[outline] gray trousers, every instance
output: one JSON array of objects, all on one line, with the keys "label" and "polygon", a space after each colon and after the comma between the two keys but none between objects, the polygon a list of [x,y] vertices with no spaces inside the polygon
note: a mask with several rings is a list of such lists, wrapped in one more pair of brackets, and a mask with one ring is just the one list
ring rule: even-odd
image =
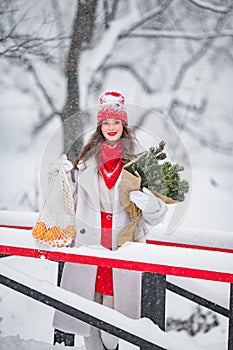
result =
[{"label": "gray trousers", "polygon": [[[88,350],[103,350],[103,343],[108,350],[114,350],[117,346],[118,342],[118,338],[112,335],[93,327],[91,331],[91,335],[88,337],[84,337],[85,349]],[[114,307],[114,297],[97,293],[95,293],[95,302],[106,306],[112,308]]]}]

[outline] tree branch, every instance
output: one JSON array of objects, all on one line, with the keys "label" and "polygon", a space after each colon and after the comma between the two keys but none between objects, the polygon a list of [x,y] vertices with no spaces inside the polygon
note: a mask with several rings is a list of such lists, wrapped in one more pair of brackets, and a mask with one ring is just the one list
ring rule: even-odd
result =
[{"label": "tree branch", "polygon": [[189,2],[198,7],[207,10],[217,13],[221,13],[224,14],[228,12],[229,10],[229,8],[224,6],[218,6],[210,3],[210,2],[199,0],[188,0]]},{"label": "tree branch", "polygon": [[[199,134],[201,133],[196,130],[192,129],[190,122],[188,123],[182,123],[182,130],[183,130],[191,136],[201,144],[215,151],[232,156],[233,152],[233,144],[232,142],[227,145],[224,145],[224,142],[219,139],[218,134],[209,132],[203,132],[203,134]],[[173,111],[169,113],[169,115],[175,125],[178,129],[180,129],[180,125],[179,118],[175,111],[173,109]]]},{"label": "tree branch", "polygon": [[[174,28],[176,28],[176,30],[183,33],[185,25],[184,24],[177,15],[177,14],[176,10],[171,7],[169,7],[167,11],[168,14],[170,19],[173,24]],[[188,40],[185,40],[184,43],[184,45],[188,54],[191,55],[194,53],[194,50],[192,46],[192,42]]]},{"label": "tree branch", "polygon": [[5,40],[9,38],[12,38],[12,36],[15,31],[17,27],[23,20],[26,16],[28,13],[30,9],[28,9],[19,19],[13,26],[10,31],[6,34],[5,35],[3,38],[0,38],[0,42]]},{"label": "tree branch", "polygon": [[[41,48],[44,44],[54,42],[58,44],[63,40],[70,39],[70,36],[55,37],[46,39],[44,38],[30,38],[29,36],[25,35],[16,35],[11,37],[11,38],[14,42],[21,41],[21,42],[15,44],[8,47],[3,51],[0,52],[0,56],[3,56],[11,52],[13,52],[17,51],[21,49],[28,50],[32,48]],[[50,48],[51,50],[51,45]]]},{"label": "tree branch", "polygon": [[105,66],[102,66],[101,71],[104,72],[105,72],[112,69],[117,69],[126,70],[130,72],[134,77],[136,81],[140,83],[146,92],[149,94],[157,93],[160,90],[151,88],[147,83],[147,81],[140,76],[136,70],[132,65],[125,63],[113,63]]},{"label": "tree branch", "polygon": [[42,84],[32,63],[25,59],[24,61],[27,66],[27,68],[32,74],[35,80],[37,86],[42,93],[42,94],[50,107],[52,111],[48,116],[44,116],[43,114],[43,118],[40,122],[35,128],[34,126],[33,134],[35,134],[42,130],[54,116],[61,116],[61,112],[57,110],[54,104],[52,99],[49,95],[45,88]]},{"label": "tree branch", "polygon": [[[168,115],[172,114],[174,109],[176,108],[180,108],[186,110],[188,114],[189,112],[198,113],[199,119],[200,119],[202,114],[203,114],[206,109],[208,102],[206,98],[203,98],[199,106],[185,102],[182,101],[177,98],[173,98],[171,104]],[[179,128],[183,126],[183,122],[181,126],[181,124],[179,124]]]},{"label": "tree branch", "polygon": [[113,21],[115,17],[117,9],[117,8],[119,1],[120,0],[113,0],[112,9],[112,10],[110,14],[110,21]]},{"label": "tree branch", "polygon": [[[184,63],[181,67],[178,73],[174,83],[172,87],[173,91],[179,88],[181,84],[188,69],[199,61],[209,49],[210,49],[216,38],[211,38],[213,39],[207,39],[204,43],[200,48],[200,49],[195,52],[193,56]],[[225,15],[223,15],[217,22],[216,26],[215,31],[218,32],[220,31],[224,23]]]},{"label": "tree branch", "polygon": [[194,33],[196,34],[179,31],[168,31],[152,30],[154,29],[149,30],[145,30],[141,29],[141,31],[137,31],[128,35],[128,38],[139,38],[137,37],[144,38],[164,38],[173,39],[190,40],[199,41],[209,39],[213,39],[225,37],[233,37],[233,31],[231,30],[224,30],[220,32],[214,32],[216,31],[201,33]]},{"label": "tree branch", "polygon": [[165,9],[174,1],[172,0],[162,0],[164,1],[160,1],[160,5],[156,7],[153,11],[151,11],[147,14],[143,16],[142,17],[141,19],[137,21],[127,29],[124,31],[119,35],[119,39],[126,37],[128,37],[131,32],[152,18],[160,14],[165,11]]},{"label": "tree branch", "polygon": [[214,52],[218,53],[220,55],[224,55],[228,58],[227,59],[231,61],[232,64],[233,62],[233,53],[230,52],[230,47],[226,48],[228,47],[217,46],[213,46],[213,48]]},{"label": "tree branch", "polygon": [[104,21],[105,29],[106,31],[109,27],[109,20],[110,18],[108,4],[108,0],[103,0],[104,14]]},{"label": "tree branch", "polygon": [[28,69],[32,74],[34,78],[36,83],[43,95],[48,104],[52,110],[53,113],[58,113],[55,106],[53,102],[53,99],[51,98],[39,79],[38,75],[35,68],[32,64],[33,63],[28,62]]},{"label": "tree branch", "polygon": [[39,133],[52,119],[53,118],[56,116],[57,116],[61,117],[61,113],[59,112],[55,112],[55,111],[50,114],[46,116],[44,115],[43,114],[43,119],[41,119],[39,123],[33,128],[32,134],[35,135]]},{"label": "tree branch", "polygon": [[148,116],[152,113],[164,115],[164,110],[160,108],[151,108],[142,113],[142,114],[138,120],[137,119],[137,124],[135,124],[132,128],[132,129],[135,133],[136,131],[141,129],[145,123],[146,120]]}]

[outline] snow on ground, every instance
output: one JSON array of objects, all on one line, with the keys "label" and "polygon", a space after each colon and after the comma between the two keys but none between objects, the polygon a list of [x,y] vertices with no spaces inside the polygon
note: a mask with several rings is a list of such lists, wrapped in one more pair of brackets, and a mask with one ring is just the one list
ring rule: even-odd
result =
[{"label": "snow on ground", "polygon": [[[39,341],[39,342],[32,339],[28,340],[25,340],[21,339],[19,335],[18,335],[14,337],[12,336],[0,337],[0,349],[2,350],[6,349],[15,350],[50,350],[55,349],[57,350],[65,348],[61,345],[57,343],[55,347],[53,345],[42,342]],[[85,348],[83,347],[72,347],[74,350],[78,349],[80,350]],[[72,348],[66,347],[67,350]]]}]

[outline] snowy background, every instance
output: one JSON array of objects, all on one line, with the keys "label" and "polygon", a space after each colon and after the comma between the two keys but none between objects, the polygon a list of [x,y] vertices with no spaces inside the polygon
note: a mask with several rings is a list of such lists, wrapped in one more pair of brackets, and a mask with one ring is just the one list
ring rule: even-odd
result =
[{"label": "snowy background", "polygon": [[[89,32],[75,25],[78,15],[78,1],[42,0],[36,3],[32,0],[4,1],[0,3],[2,18],[0,62],[1,67],[0,134],[0,167],[0,209],[24,212],[36,212],[40,209],[49,163],[68,150],[66,143],[69,133],[63,133],[63,117],[67,112],[67,105],[71,105],[75,113],[81,111],[83,125],[76,135],[87,135],[95,124],[96,105],[101,92],[105,90],[119,90],[124,94],[129,108],[129,119],[142,144],[147,147],[162,137],[166,142],[172,158],[187,166],[187,176],[192,185],[189,207],[185,206],[178,219],[179,228],[191,229],[193,236],[196,228],[204,242],[207,234],[209,245],[221,245],[221,232],[228,242],[233,242],[232,192],[233,148],[232,138],[233,108],[232,92],[233,78],[232,10],[230,1],[162,1],[99,1],[95,13],[94,30],[90,25]],[[0,291],[1,320],[0,325],[1,335],[0,349],[49,349],[53,337],[51,325],[53,311],[1,286]],[[193,343],[202,345],[204,349],[223,350],[227,349],[227,321],[222,317],[217,315],[218,325],[206,332],[202,330],[192,337],[186,330],[172,330],[168,331]],[[56,283],[56,263],[12,257],[4,260],[5,263],[30,275],[36,273],[39,278]],[[189,320],[193,313],[197,321],[201,313],[208,314],[206,310],[172,295],[168,291],[167,319]],[[220,304],[227,307],[229,286],[215,282],[192,281],[179,279],[179,283],[195,284],[195,290],[205,296],[206,290],[214,290]],[[72,59],[78,64],[75,68],[79,89],[71,89],[68,65]],[[74,34],[80,32],[85,34],[77,44],[78,50],[71,51]],[[169,233],[164,232],[165,240],[176,240],[176,230]],[[177,240],[185,241],[187,237],[177,234]],[[77,347],[82,347],[82,339],[77,339]],[[164,224],[168,226],[172,213]],[[70,53],[78,56],[68,59]],[[89,25],[87,18],[84,27]]]}]

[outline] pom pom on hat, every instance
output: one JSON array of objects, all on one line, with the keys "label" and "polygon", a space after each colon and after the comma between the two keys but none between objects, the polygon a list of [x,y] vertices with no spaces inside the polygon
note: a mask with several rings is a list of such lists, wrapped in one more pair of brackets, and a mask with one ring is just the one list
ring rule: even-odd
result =
[{"label": "pom pom on hat", "polygon": [[100,103],[101,105],[108,104],[112,104],[117,103],[115,104],[123,105],[125,100],[124,96],[120,93],[115,91],[112,91],[108,92],[104,92],[100,97]]},{"label": "pom pom on hat", "polygon": [[128,119],[126,111],[124,107],[125,98],[124,97],[121,93],[115,91],[111,91],[109,92],[104,92],[100,97],[100,108],[97,116],[97,120],[98,124],[107,119],[117,119],[123,121],[127,126],[128,124]]}]

